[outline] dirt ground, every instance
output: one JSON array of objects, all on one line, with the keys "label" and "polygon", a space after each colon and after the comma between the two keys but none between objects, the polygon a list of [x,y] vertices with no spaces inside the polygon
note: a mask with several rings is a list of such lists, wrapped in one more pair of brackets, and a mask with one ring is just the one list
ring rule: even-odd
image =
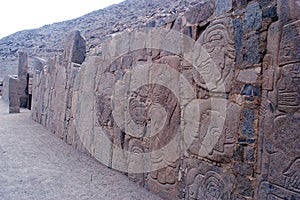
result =
[{"label": "dirt ground", "polygon": [[102,165],[83,153],[77,151],[72,147],[68,145],[47,130],[42,126],[30,119],[30,111],[22,109],[20,114],[8,114],[8,106],[4,101],[0,99],[0,199],[3,200],[90,200],[98,199],[96,200],[158,200],[159,198],[131,182],[125,176]]}]

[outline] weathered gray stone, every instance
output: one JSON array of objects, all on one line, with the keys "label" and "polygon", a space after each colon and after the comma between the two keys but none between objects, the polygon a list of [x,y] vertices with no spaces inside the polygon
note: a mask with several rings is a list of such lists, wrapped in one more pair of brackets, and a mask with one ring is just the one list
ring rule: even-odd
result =
[{"label": "weathered gray stone", "polygon": [[146,25],[147,28],[155,27],[155,21],[149,21],[151,22],[147,22]]},{"label": "weathered gray stone", "polygon": [[19,79],[11,76],[10,75],[8,84],[9,84],[8,88],[9,92],[9,113],[20,113],[20,98],[19,93],[20,83]]},{"label": "weathered gray stone", "polygon": [[244,20],[244,31],[247,32],[255,30],[259,30],[261,28],[262,22],[262,12],[258,3],[252,3],[254,4],[249,4],[246,9]]},{"label": "weathered gray stone", "polygon": [[252,69],[240,70],[239,74],[237,78],[237,80],[242,82],[249,83],[256,83],[258,78],[260,74],[261,69],[259,68],[256,68]]},{"label": "weathered gray stone", "polygon": [[216,9],[216,13],[217,15],[221,15],[228,11],[230,11],[232,8],[232,0],[216,0],[216,4],[215,2],[216,6],[215,5]]},{"label": "weathered gray stone", "polygon": [[18,79],[20,80],[19,87],[20,107],[22,108],[26,108],[27,106],[27,100],[28,92],[27,83],[28,65],[28,56],[26,52],[19,52],[19,56],[18,73]]},{"label": "weathered gray stone", "polygon": [[246,161],[250,162],[254,162],[255,160],[255,148],[251,146],[248,146],[246,152]]},{"label": "weathered gray stone", "polygon": [[240,67],[243,61],[243,32],[242,21],[239,19],[234,19],[234,28],[235,42],[236,58],[236,62]]},{"label": "weathered gray stone", "polygon": [[192,159],[187,160],[187,167],[186,184],[185,188],[186,192],[186,200],[195,199],[231,199],[234,182],[234,175],[224,172],[223,172],[221,168],[208,163],[204,161],[200,161]]},{"label": "weathered gray stone", "polygon": [[65,45],[65,53],[64,58],[69,62],[73,62],[78,64],[82,64],[85,58],[86,54],[86,42],[84,38],[81,34],[80,31],[73,31],[68,37],[67,41]]},{"label": "weathered gray stone", "polygon": [[237,175],[236,180],[238,184],[235,186],[237,187],[236,190],[238,194],[245,196],[253,196],[254,190],[252,183],[252,181],[248,178],[245,176]]},{"label": "weathered gray stone", "polygon": [[300,194],[297,192],[289,190],[284,189],[284,188],[277,185],[266,182],[261,182],[258,190],[259,191],[258,196],[261,199],[275,198],[288,199],[298,199],[300,198]]},{"label": "weathered gray stone", "polygon": [[278,13],[279,19],[281,24],[284,25],[289,21],[299,20],[300,14],[300,5],[299,0],[278,0]]},{"label": "weathered gray stone", "polygon": [[[33,118],[44,125],[58,136],[79,149],[87,151],[98,160],[109,167],[124,172],[133,181],[166,199],[286,199],[297,199],[300,191],[297,179],[299,175],[299,113],[299,61],[297,52],[299,21],[295,18],[288,17],[284,25],[282,18],[277,22],[277,4],[269,0],[249,1],[215,1],[215,9],[212,1],[182,1],[179,5],[181,11],[171,9],[167,11],[168,20],[154,11],[134,25],[141,29],[122,32],[128,26],[119,18],[118,24],[106,20],[113,32],[119,32],[107,37],[105,42],[93,33],[94,41],[89,48],[96,48],[95,52],[87,50],[88,54],[84,55],[83,46],[83,39],[78,32],[73,33],[67,42],[64,57],[46,63],[41,72],[34,75],[33,86]],[[94,30],[86,30],[87,37]],[[157,1],[150,1],[149,8]],[[297,14],[287,12],[293,16]]]},{"label": "weathered gray stone", "polygon": [[269,18],[273,20],[274,21],[278,20],[277,11],[277,7],[273,6],[275,7],[269,7],[263,10],[262,17],[265,18]]},{"label": "weathered gray stone", "polygon": [[270,0],[259,0],[259,5],[262,7],[266,7],[270,5],[272,1]]},{"label": "weathered gray stone", "polygon": [[191,23],[192,24],[204,22],[206,20],[214,13],[214,5],[209,1],[204,1],[206,2],[201,2],[197,4],[190,7],[186,14],[187,21]]},{"label": "weathered gray stone", "polygon": [[234,165],[233,169],[235,174],[239,174],[245,176],[253,176],[254,170],[254,164],[252,164],[241,162],[235,162]]},{"label": "weathered gray stone", "polygon": [[299,174],[299,138],[297,132],[299,129],[299,104],[300,100],[299,89],[299,57],[297,53],[299,49],[297,45],[299,38],[299,26],[297,21],[288,23],[289,20],[296,19],[299,12],[295,13],[299,4],[297,1],[278,1],[278,9],[279,23],[274,24],[269,31],[268,52],[271,54],[266,57],[264,65],[265,72],[271,75],[269,78],[265,77],[265,82],[262,86],[263,91],[262,98],[260,124],[259,128],[260,132],[259,138],[260,138],[258,149],[259,154],[258,159],[258,170],[260,174],[257,181],[258,185],[257,192],[257,199],[275,198],[284,199],[298,199],[300,194],[299,183],[296,178]]},{"label": "weathered gray stone", "polygon": [[279,80],[278,81],[278,100],[277,104],[280,111],[287,113],[293,113],[297,112],[300,108],[300,95],[299,91],[300,87],[300,63],[296,63],[298,64],[293,64],[287,65],[283,67],[281,76]]},{"label": "weathered gray stone", "polygon": [[240,1],[236,1],[237,8],[243,8],[247,6],[247,0],[238,0]]},{"label": "weathered gray stone", "polygon": [[10,77],[16,78],[17,80],[18,76],[16,75],[14,75],[10,76],[12,75],[8,75],[4,77],[3,84],[3,90],[2,99],[7,102],[9,102],[9,83]]},{"label": "weathered gray stone", "polygon": [[243,112],[242,130],[242,134],[248,138],[252,138],[253,137],[255,132],[254,131],[254,126],[253,128],[254,124],[253,125],[254,121],[254,112],[251,110],[247,109],[246,108]]},{"label": "weathered gray stone", "polygon": [[251,35],[247,38],[245,46],[244,61],[246,61],[247,64],[244,66],[242,67],[247,67],[260,62],[260,56],[258,48],[259,46],[259,39],[257,34],[252,34],[254,35]]},{"label": "weathered gray stone", "polygon": [[300,62],[300,21],[298,21],[284,26],[282,31],[282,35],[280,43],[279,58],[279,64],[282,65],[291,63]]},{"label": "weathered gray stone", "polygon": [[41,58],[37,57],[35,57],[34,60],[33,68],[36,72],[37,71],[41,72],[44,68],[45,64],[46,66],[47,61]]}]

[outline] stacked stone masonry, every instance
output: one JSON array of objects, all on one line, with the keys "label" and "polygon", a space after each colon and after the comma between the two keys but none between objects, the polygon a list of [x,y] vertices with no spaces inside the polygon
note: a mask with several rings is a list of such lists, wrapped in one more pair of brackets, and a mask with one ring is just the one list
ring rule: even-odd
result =
[{"label": "stacked stone masonry", "polygon": [[150,22],[146,26],[107,35],[104,41],[100,42],[87,52],[85,37],[78,31],[72,32],[68,37],[63,55],[54,57],[45,63],[37,62],[34,72],[32,87],[32,117],[68,143],[79,149],[86,151],[102,163],[127,175],[129,179],[135,182],[166,199],[290,199],[300,199],[300,43],[300,0],[260,0],[254,1],[216,0],[195,2],[187,9],[172,20],[159,25]]},{"label": "stacked stone masonry", "polygon": [[19,55],[18,70],[18,75],[9,75],[5,76],[3,82],[1,82],[1,95],[3,100],[9,102],[9,112],[12,113],[18,113],[20,112],[20,108],[26,108],[31,109],[32,93],[32,79],[33,74],[28,69],[28,56],[26,52],[19,51]]}]

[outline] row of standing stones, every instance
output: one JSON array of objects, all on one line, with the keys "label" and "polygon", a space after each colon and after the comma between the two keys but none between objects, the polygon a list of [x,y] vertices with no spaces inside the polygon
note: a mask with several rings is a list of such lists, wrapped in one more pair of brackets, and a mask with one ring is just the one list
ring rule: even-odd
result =
[{"label": "row of standing stones", "polygon": [[[151,191],[166,199],[300,199],[300,139],[299,135],[300,123],[300,2],[296,0],[271,0],[249,1],[216,0],[200,2],[171,22],[162,27],[156,27],[155,23],[137,30],[115,34],[86,54],[86,41],[79,31],[71,33],[66,42],[64,54],[44,62],[40,58],[33,67],[32,92],[32,117],[62,139],[76,148],[87,152],[102,163],[125,174],[132,180]],[[196,57],[193,64],[185,55],[189,49],[195,50],[200,43],[202,49]],[[179,52],[176,45],[184,37],[191,38],[188,48],[179,45]],[[221,100],[226,102],[225,114],[212,103]],[[223,86],[223,90],[210,89],[208,80]],[[186,92],[190,87],[194,94],[188,97],[189,103],[185,104]],[[218,130],[215,125],[224,117],[222,129]],[[162,31],[151,35],[149,28]],[[203,146],[209,150],[203,154]],[[213,76],[214,80],[206,79]],[[172,31],[180,34],[176,36]],[[213,64],[206,64],[213,60]]]}]

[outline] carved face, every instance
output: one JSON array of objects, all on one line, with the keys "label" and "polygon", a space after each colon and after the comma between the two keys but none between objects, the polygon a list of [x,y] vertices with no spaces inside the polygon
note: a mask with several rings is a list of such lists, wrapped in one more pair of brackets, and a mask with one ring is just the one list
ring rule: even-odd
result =
[{"label": "carved face", "polygon": [[225,54],[226,56],[228,42],[226,38],[226,32],[223,30],[219,29],[215,29],[208,33],[204,39],[204,44],[203,46],[212,57],[214,61],[214,62],[219,69],[222,70],[225,68]]},{"label": "carved face", "polygon": [[291,64],[293,65],[288,65],[283,67],[282,69],[282,73],[280,79],[278,83],[278,104],[279,110],[284,112],[293,113],[298,111],[300,107],[300,64]]},{"label": "carved face", "polygon": [[131,99],[129,103],[129,108],[131,116],[134,122],[139,125],[144,125],[146,121],[147,115],[146,107],[144,103],[139,101],[136,99]]},{"label": "carved face", "polygon": [[234,67],[233,66],[235,57],[235,53],[234,44],[232,37],[232,27],[231,29],[226,20],[222,21],[218,21],[206,29],[199,39],[203,47],[207,52],[211,58],[213,62],[216,67],[215,71],[210,69],[213,77],[217,77],[217,84],[225,83],[225,88],[227,92],[230,90],[231,81],[233,77],[233,71]]}]

